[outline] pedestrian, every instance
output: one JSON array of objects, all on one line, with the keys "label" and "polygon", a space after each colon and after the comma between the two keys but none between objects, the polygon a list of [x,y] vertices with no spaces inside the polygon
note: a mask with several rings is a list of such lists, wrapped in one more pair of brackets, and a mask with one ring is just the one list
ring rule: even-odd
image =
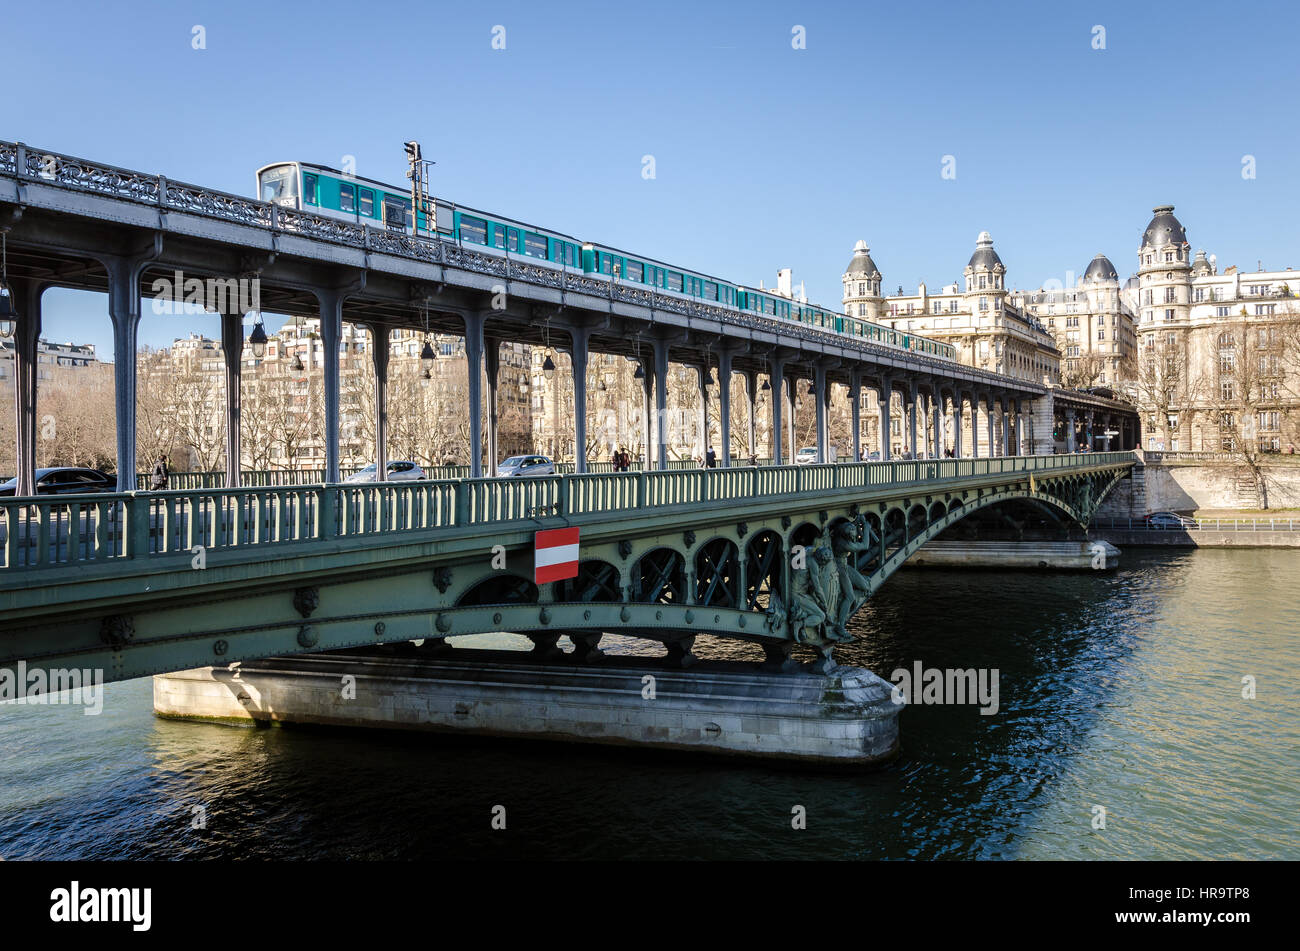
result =
[{"label": "pedestrian", "polygon": [[160,453],[157,461],[152,471],[150,486],[151,490],[163,490],[167,489],[169,480],[169,470],[166,455]]},{"label": "pedestrian", "polygon": [[706,468],[712,468],[716,467],[716,454],[713,446],[708,446],[706,453]]}]

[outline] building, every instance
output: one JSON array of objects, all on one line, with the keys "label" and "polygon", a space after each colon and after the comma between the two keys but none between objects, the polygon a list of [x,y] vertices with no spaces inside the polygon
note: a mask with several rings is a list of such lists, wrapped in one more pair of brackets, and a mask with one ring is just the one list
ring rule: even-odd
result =
[{"label": "building", "polygon": [[1052,333],[1061,356],[1061,384],[1073,388],[1085,388],[1099,385],[1123,392],[1133,383],[1136,340],[1133,312],[1125,300],[1116,268],[1105,255],[1098,253],[1090,263],[1075,287],[1012,292],[1013,303],[1023,312],[1034,316]]},{"label": "building", "polygon": [[[38,342],[38,382],[47,382],[52,379],[54,368],[59,367],[76,369],[90,367],[99,363],[93,344],[51,343],[42,337]],[[0,380],[12,381],[14,372],[14,343],[12,339],[0,338]]]},{"label": "building", "polygon": [[1060,383],[1060,356],[1054,336],[1035,314],[1013,299],[1006,285],[1006,270],[988,232],[980,232],[975,249],[964,270],[963,280],[932,291],[922,282],[915,294],[898,293],[888,297],[881,297],[882,278],[865,242],[859,240],[843,277],[845,309],[849,315],[866,317],[899,330],[918,333],[956,347],[959,362],[1024,380]]},{"label": "building", "polygon": [[1143,447],[1156,450],[1226,451],[1248,455],[1291,450],[1296,445],[1300,400],[1300,274],[1292,269],[1243,271],[1232,265],[1220,271],[1216,256],[1200,249],[1193,258],[1185,229],[1169,204],[1156,207],[1139,243],[1137,276],[1124,289],[1128,305],[1137,316],[1136,390],[1143,423]]}]

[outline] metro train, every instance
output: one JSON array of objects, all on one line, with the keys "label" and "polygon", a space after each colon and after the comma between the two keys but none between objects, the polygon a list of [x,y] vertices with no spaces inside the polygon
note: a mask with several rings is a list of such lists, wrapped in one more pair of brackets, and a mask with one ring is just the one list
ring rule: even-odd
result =
[{"label": "metro train", "polygon": [[539,265],[580,270],[589,277],[654,288],[656,294],[680,297],[730,309],[802,323],[895,348],[955,361],[955,349],[950,345],[781,296],[568,235],[438,199],[430,202],[434,210],[432,228],[423,209],[413,219],[411,195],[398,187],[349,174],[326,166],[299,162],[283,162],[264,166],[257,171],[257,195],[261,200],[312,213],[393,230],[439,237],[489,253],[522,256]]}]

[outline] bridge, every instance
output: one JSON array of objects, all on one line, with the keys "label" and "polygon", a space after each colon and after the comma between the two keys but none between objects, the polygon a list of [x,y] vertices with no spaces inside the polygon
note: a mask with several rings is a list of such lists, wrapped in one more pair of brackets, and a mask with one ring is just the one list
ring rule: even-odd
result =
[{"label": "bridge", "polygon": [[[37,430],[37,356],[43,291],[57,286],[104,292],[114,335],[118,490],[136,489],[136,360],[142,299],[157,296],[154,280],[197,279],[203,283],[202,303],[221,316],[221,342],[225,365],[227,486],[240,486],[240,393],[245,313],[252,310],[320,318],[324,358],[325,482],[339,481],[340,345],[344,320],[368,328],[377,344],[398,328],[464,335],[467,356],[471,445],[485,445],[488,474],[496,470],[498,346],[504,340],[565,348],[572,356],[576,445],[586,445],[588,354],[620,354],[639,363],[644,379],[645,459],[667,468],[667,392],[670,361],[697,369],[702,414],[708,414],[708,376],[718,369],[722,465],[730,466],[731,374],[743,374],[752,411],[762,376],[771,391],[772,432],[778,435],[771,460],[778,465],[792,457],[796,381],[807,381],[815,402],[818,461],[827,460],[827,408],[834,382],[847,387],[853,423],[853,459],[861,458],[861,391],[875,390],[886,434],[892,405],[901,407],[912,453],[943,457],[942,432],[953,432],[953,455],[977,457],[1073,449],[1083,442],[1076,430],[1115,432],[1088,448],[1127,449],[1137,445],[1137,419],[1130,406],[986,371],[899,346],[675,295],[489,248],[466,245],[436,234],[409,234],[340,220],[17,143],[0,141],[0,229],[7,237],[9,282],[14,293],[18,495],[31,494]],[[378,471],[384,473],[389,348],[373,345]],[[256,309],[234,292],[241,282],[256,282]],[[484,475],[483,458],[471,453],[470,476]],[[882,461],[891,458],[887,436],[879,447]]]},{"label": "bridge", "polygon": [[[568,475],[521,480],[467,479],[404,483],[186,490],[5,500],[0,597],[0,665],[99,668],[110,681],[259,657],[505,630],[527,634],[544,654],[566,633],[582,659],[597,656],[602,633],[625,634],[664,642],[670,664],[689,665],[694,638],[701,633],[758,642],[775,669],[788,668],[795,644],[809,644],[828,668],[848,617],[924,543],[960,522],[981,520],[1016,535],[1081,531],[1104,496],[1135,462],[1130,452]],[[581,551],[577,578],[537,585],[533,569],[534,532],[555,527],[578,527]],[[849,567],[861,583],[840,584]]]},{"label": "bridge", "polygon": [[[0,669],[96,669],[111,681],[275,657],[422,640],[435,649],[452,636],[507,630],[527,635],[540,659],[556,658],[559,637],[571,639],[578,668],[598,659],[603,635],[620,634],[662,642],[667,667],[689,668],[700,633],[760,644],[770,671],[791,672],[796,645],[815,652],[813,670],[830,678],[849,617],[922,546],[940,534],[1019,539],[1082,537],[1103,496],[1133,467],[1138,420],[1127,404],[989,372],[901,345],[892,330],[869,338],[684,298],[449,240],[359,225],[0,140],[0,215],[14,305],[18,492],[0,503]],[[167,492],[137,491],[135,369],[141,306],[156,277],[208,278],[207,288],[252,280],[260,297],[254,310],[320,318],[324,348],[324,470],[307,477],[241,471],[239,433],[245,302],[205,290],[202,303],[221,317],[225,377],[226,473],[191,474]],[[387,338],[397,328],[464,334],[469,369],[470,466],[417,482],[340,483],[340,345],[344,320],[371,331],[378,472],[385,473]],[[599,472],[580,455],[569,472],[529,479],[491,479],[496,464],[497,348],[505,341],[551,346],[552,333],[566,339],[573,366],[576,446],[586,446],[586,364],[589,352],[618,353],[638,363],[644,383],[646,470]],[[115,340],[116,493],[51,497],[33,495],[42,293],[53,286],[105,292]],[[667,455],[669,362],[696,367],[702,413],[714,367],[720,376],[721,468],[675,469]],[[761,378],[770,392],[774,458],[757,467],[730,459],[731,374],[744,375],[753,427]],[[846,386],[852,411],[852,458],[860,459],[862,389],[876,391],[881,417],[880,462],[829,463],[827,412],[836,384]],[[554,527],[579,531],[576,577],[539,583],[534,573],[535,533]],[[817,464],[793,467],[793,408],[800,381],[809,381],[816,408]],[[901,408],[911,459],[889,458],[892,409]],[[874,728],[874,757],[897,747],[888,730]],[[1089,445],[1078,429],[1108,434]]]}]

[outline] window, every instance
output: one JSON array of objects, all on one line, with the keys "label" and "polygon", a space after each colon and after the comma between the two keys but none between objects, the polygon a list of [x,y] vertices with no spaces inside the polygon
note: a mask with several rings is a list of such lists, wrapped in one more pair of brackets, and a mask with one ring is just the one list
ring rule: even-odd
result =
[{"label": "window", "polygon": [[1165,262],[1172,262],[1174,259],[1174,253],[1168,250],[1165,254]]},{"label": "window", "polygon": [[360,214],[369,217],[374,217],[374,194],[372,190],[365,188],[359,188],[360,210]]},{"label": "window", "polygon": [[1106,331],[1104,327],[1099,327],[1097,333],[1097,340],[1105,340],[1106,336]]},{"label": "window", "polygon": [[340,210],[344,212],[354,212],[356,208],[355,195],[355,186],[347,183],[340,183]]},{"label": "window", "polygon": [[1235,414],[1228,412],[1221,413],[1220,425],[1222,429],[1231,430],[1235,428]]},{"label": "window", "polygon": [[462,215],[460,219],[459,233],[462,241],[481,245],[487,243],[487,237],[486,222],[481,219]]},{"label": "window", "polygon": [[1175,318],[1175,311],[1172,309],[1165,309],[1165,322],[1173,322]]},{"label": "window", "polygon": [[857,292],[859,296],[865,296],[866,292],[866,286],[865,282],[859,282]]},{"label": "window", "polygon": [[667,277],[667,289],[679,292],[683,291],[683,277],[680,273],[674,272],[668,272]]},{"label": "window", "polygon": [[978,289],[986,289],[986,279],[984,275],[980,275],[978,282]]},{"label": "window", "polygon": [[1229,308],[1225,306],[1220,306],[1215,308],[1215,317],[1225,317],[1229,316]]},{"label": "window", "polygon": [[524,235],[524,253],[529,256],[545,259],[547,256],[547,241],[545,237],[527,231]]},{"label": "window", "polygon": [[643,282],[644,276],[644,266],[639,262],[628,259],[626,262],[626,276],[627,280],[637,282]]},{"label": "window", "polygon": [[1272,316],[1274,313],[1275,304],[1259,304],[1255,306],[1255,316]]},{"label": "window", "polygon": [[1226,381],[1221,383],[1221,399],[1226,402],[1231,401],[1235,398],[1233,385],[1231,381]]},{"label": "window", "polygon": [[304,203],[314,205],[318,205],[318,177],[314,174],[304,174]]},{"label": "window", "polygon": [[983,312],[988,310],[988,301],[987,297],[981,296],[979,299],[979,310]]},{"label": "window", "polygon": [[1224,331],[1219,334],[1217,340],[1219,348],[1231,349],[1235,343],[1234,337],[1231,331]]},{"label": "window", "polygon": [[1204,300],[1204,288],[1197,287],[1194,292],[1194,300],[1199,302]]},{"label": "window", "polygon": [[499,249],[506,249],[506,230],[504,225],[494,223],[490,225],[492,236],[492,246]]},{"label": "window", "polygon": [[718,286],[715,282],[707,281],[703,281],[701,295],[705,300],[716,301],[718,298]]},{"label": "window", "polygon": [[1176,302],[1176,289],[1172,287],[1165,288],[1164,301],[1168,303]]}]

